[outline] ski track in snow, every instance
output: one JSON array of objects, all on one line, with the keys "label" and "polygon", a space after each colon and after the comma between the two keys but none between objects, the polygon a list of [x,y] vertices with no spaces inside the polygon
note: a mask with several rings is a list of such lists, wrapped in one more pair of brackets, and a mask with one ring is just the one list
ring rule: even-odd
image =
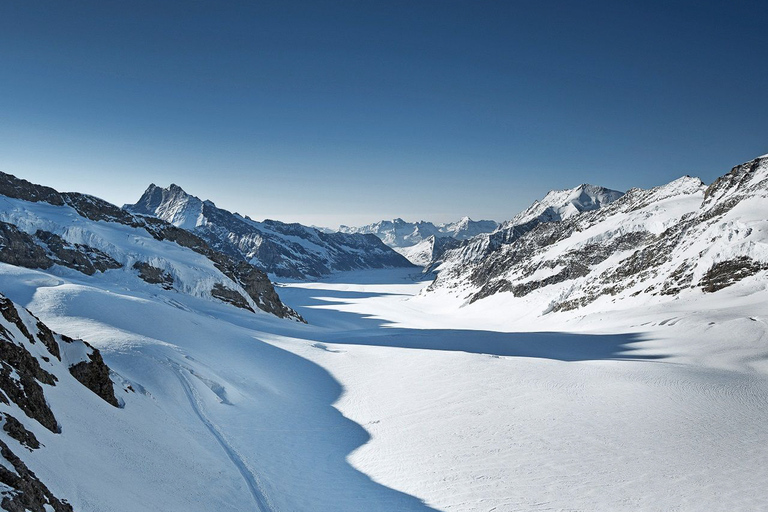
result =
[{"label": "ski track in snow", "polygon": [[165,361],[157,360],[172,371],[178,378],[194,412],[217,441],[242,476],[253,498],[255,504],[259,512],[274,512],[260,486],[253,472],[238,452],[226,439],[215,424],[207,417],[202,402],[193,386],[185,374],[186,369],[169,358]]}]

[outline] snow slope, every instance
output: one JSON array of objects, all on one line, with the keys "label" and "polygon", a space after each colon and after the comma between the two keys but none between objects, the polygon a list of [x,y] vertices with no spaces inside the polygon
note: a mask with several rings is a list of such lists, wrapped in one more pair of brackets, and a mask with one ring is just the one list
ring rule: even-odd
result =
[{"label": "snow slope", "polygon": [[[525,282],[543,281],[577,260],[561,259],[568,250],[647,230],[646,247],[660,248],[672,228],[681,233],[673,250],[656,250],[659,264],[637,270],[662,288],[667,275],[655,271],[701,260],[688,286],[671,294],[602,295],[576,309],[551,307],[551,290],[567,290],[570,298],[586,296],[591,289],[550,281],[524,295],[501,291],[468,301],[485,283],[469,283],[466,289],[437,286],[427,293],[421,274],[407,268],[336,273],[322,280],[278,283],[280,297],[309,321],[308,325],[244,310],[206,296],[146,283],[121,268],[86,274],[58,264],[36,270],[0,263],[0,292],[34,312],[55,331],[92,342],[108,363],[122,408],[113,408],[82,386],[56,386],[45,394],[63,430],[57,435],[35,426],[45,447],[17,453],[56,496],[69,501],[77,511],[211,510],[332,511],[701,510],[753,511],[767,509],[768,405],[768,296],[764,270],[726,268],[699,285],[712,266],[742,257],[763,261],[765,166],[760,160],[739,167],[708,188],[691,179],[631,195],[594,211],[537,228],[552,235],[534,248],[532,261],[556,264],[532,269]],[[87,243],[121,257],[107,242],[131,248],[154,243],[128,231],[117,237],[107,221],[91,221]],[[36,204],[23,211],[1,207],[21,227],[38,225],[48,204]],[[634,249],[620,249],[597,264],[613,270]],[[500,279],[523,269],[497,260]],[[62,236],[77,225],[72,219],[51,224]]]},{"label": "snow slope", "polygon": [[768,417],[767,293],[764,286],[745,300],[744,284],[692,300],[628,311],[601,310],[585,316],[562,313],[545,321],[489,314],[509,307],[502,294],[463,308],[450,297],[418,297],[422,285],[405,276],[338,276],[329,282],[289,284],[282,296],[313,323],[327,325],[337,332],[324,334],[321,352],[287,339],[274,342],[327,368],[347,389],[338,406],[344,415],[369,429],[373,439],[350,456],[352,464],[383,484],[420,497],[439,510],[464,511],[565,510],[656,511],[681,510],[760,510],[768,506],[765,459],[768,454],[768,434],[763,427]]}]

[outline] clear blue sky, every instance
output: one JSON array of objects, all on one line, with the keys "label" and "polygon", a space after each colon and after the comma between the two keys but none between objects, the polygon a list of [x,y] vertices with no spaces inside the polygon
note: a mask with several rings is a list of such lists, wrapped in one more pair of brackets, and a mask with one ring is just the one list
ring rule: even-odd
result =
[{"label": "clear blue sky", "polygon": [[325,225],[358,224],[391,217],[448,221],[461,217],[507,219],[552,188],[569,188],[585,182],[621,189],[659,185],[688,173],[709,182],[738,163],[768,152],[768,8],[764,2],[383,1],[230,2],[220,1],[63,1],[0,2],[0,170],[62,189],[91,193],[119,204],[135,201],[151,181],[163,186],[174,182],[194,194],[250,216]]}]

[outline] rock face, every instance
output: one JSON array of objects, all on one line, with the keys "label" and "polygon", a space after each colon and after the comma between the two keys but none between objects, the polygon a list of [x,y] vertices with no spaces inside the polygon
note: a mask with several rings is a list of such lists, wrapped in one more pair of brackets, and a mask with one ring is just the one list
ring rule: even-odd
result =
[{"label": "rock face", "polygon": [[[443,265],[430,290],[449,289],[473,302],[501,293],[528,300],[527,304],[541,304],[542,314],[580,308],[601,300],[618,301],[640,296],[672,297],[682,293],[716,292],[746,279],[765,274],[768,267],[768,157],[762,157],[738,166],[707,188],[698,178],[683,177],[666,185],[648,190],[635,189],[599,208],[541,222],[523,230],[505,223],[506,236],[488,236],[471,257],[462,254],[466,246],[445,257],[454,261]],[[529,217],[521,214],[520,221]]]},{"label": "rock face", "polygon": [[122,268],[121,264],[100,250],[83,244],[71,244],[55,234],[38,229],[34,234],[30,235],[19,230],[16,226],[0,221],[0,261],[14,265],[30,268],[39,268],[46,269],[56,264],[74,269],[87,275],[91,275],[111,269]]},{"label": "rock face", "polygon": [[7,490],[0,491],[0,506],[5,510],[11,512],[47,512],[51,509],[55,512],[73,512],[72,507],[67,502],[56,497],[49,490],[26,465],[9,447],[5,442],[0,441],[0,455],[13,470],[4,465],[0,465],[0,482]]},{"label": "rock face", "polygon": [[[199,236],[159,219],[135,215],[95,197],[74,193],[60,193],[51,188],[33,184],[5,173],[0,173],[0,200],[0,262],[36,269],[52,269],[56,266],[66,267],[88,275],[120,269],[167,290],[206,295],[215,298],[211,293],[213,282],[204,287],[198,282],[212,280],[245,296],[246,308],[252,311],[257,308],[282,318],[301,320],[300,316],[282,303],[265,273],[244,262],[241,256],[233,257],[214,249]],[[213,268],[206,277],[191,274],[186,257],[181,253],[179,263],[169,260],[167,253],[178,254],[174,246],[180,246],[205,257]],[[129,247],[125,240],[146,238],[148,234],[155,241],[167,243],[159,252],[148,251],[144,242]]]},{"label": "rock face", "polygon": [[[56,334],[30,313],[0,294],[0,391],[0,406],[4,406],[5,412],[1,413],[2,430],[8,438],[0,441],[0,455],[4,460],[0,467],[0,504],[4,510],[45,512],[51,510],[59,512],[73,511],[67,502],[57,498],[13,450],[12,444],[30,452],[41,449],[42,445],[30,428],[30,423],[38,423],[57,435],[61,430],[45,394],[52,386],[77,386],[84,385],[111,406],[118,406],[110,376],[110,370],[103,361],[99,351],[84,342]],[[25,415],[17,417],[7,412],[11,404]],[[68,377],[67,370],[74,378]]]},{"label": "rock face", "polygon": [[118,406],[118,402],[114,393],[114,389],[109,375],[110,371],[106,364],[105,364],[99,351],[95,349],[86,343],[87,346],[92,349],[88,356],[88,360],[79,362],[70,366],[69,369],[71,375],[82,384],[99,396],[108,403],[116,407]]},{"label": "rock face", "polygon": [[137,261],[132,267],[137,270],[141,279],[150,284],[157,284],[167,290],[173,289],[173,276],[169,273],[157,267],[155,267],[145,262]]},{"label": "rock face", "polygon": [[297,278],[318,277],[337,271],[371,268],[402,267],[412,266],[407,260],[386,246],[375,236],[325,232],[298,224],[288,224],[271,220],[257,222],[217,207],[214,203],[189,195],[176,185],[163,189],[152,184],[145,192],[136,204],[123,206],[125,210],[137,214],[157,217],[175,226],[189,231],[203,239],[212,247],[234,259],[246,261],[264,271],[282,277]]}]

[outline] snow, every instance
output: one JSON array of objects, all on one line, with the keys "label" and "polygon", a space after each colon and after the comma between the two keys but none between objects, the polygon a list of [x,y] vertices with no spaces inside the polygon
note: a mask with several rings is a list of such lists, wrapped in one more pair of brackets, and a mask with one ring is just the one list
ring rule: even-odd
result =
[{"label": "snow", "polygon": [[[762,271],[713,294],[690,288],[670,298],[632,292],[604,296],[576,311],[555,313],[550,304],[580,290],[581,280],[538,289],[522,298],[503,292],[469,304],[463,290],[437,288],[425,293],[427,283],[416,269],[398,269],[336,273],[320,281],[278,282],[279,296],[310,323],[306,325],[245,311],[211,300],[206,290],[223,277],[204,257],[119,224],[86,221],[67,208],[0,198],[0,217],[32,232],[40,227],[103,250],[127,265],[140,258],[173,273],[183,293],[142,283],[130,270],[112,270],[89,277],[57,266],[45,272],[0,264],[0,292],[35,313],[55,331],[91,342],[114,371],[115,391],[124,408],[109,406],[58,368],[59,385],[45,390],[63,433],[54,434],[32,421],[25,422],[45,447],[35,451],[15,450],[49,488],[80,511],[343,511],[684,510],[763,510],[768,508],[768,429],[768,272]],[[712,221],[695,227],[689,244],[674,249],[669,266],[694,260],[696,279],[714,263],[745,255],[768,262],[764,193],[755,193]],[[581,230],[536,257],[553,258],[565,251],[635,231],[663,232],[703,205],[704,185],[686,177],[652,191],[645,200]],[[617,265],[624,254],[618,252],[594,268],[595,275]],[[64,348],[64,361],[88,357],[82,348]],[[26,418],[14,405],[0,404],[0,410]],[[557,271],[557,267],[531,275],[531,280]],[[565,200],[584,198],[567,190]]]},{"label": "snow", "polygon": [[[474,511],[557,509],[598,510],[756,510],[768,505],[764,461],[768,455],[768,365],[766,289],[753,283],[690,300],[632,310],[601,309],[540,319],[508,314],[510,298],[502,294],[463,308],[452,294],[418,295],[426,284],[412,271],[396,270],[341,273],[319,282],[286,282],[278,288],[281,297],[311,322],[304,326],[254,314],[192,296],[158,290],[127,290],[118,279],[93,281],[0,265],[0,287],[58,331],[96,345],[115,372],[124,409],[110,408],[87,390],[58,386],[46,391],[64,432],[58,436],[37,428],[44,449],[20,455],[53,491],[71,500],[77,510],[322,510],[353,511],[429,510]],[[65,467],[84,468],[75,475]]]}]

